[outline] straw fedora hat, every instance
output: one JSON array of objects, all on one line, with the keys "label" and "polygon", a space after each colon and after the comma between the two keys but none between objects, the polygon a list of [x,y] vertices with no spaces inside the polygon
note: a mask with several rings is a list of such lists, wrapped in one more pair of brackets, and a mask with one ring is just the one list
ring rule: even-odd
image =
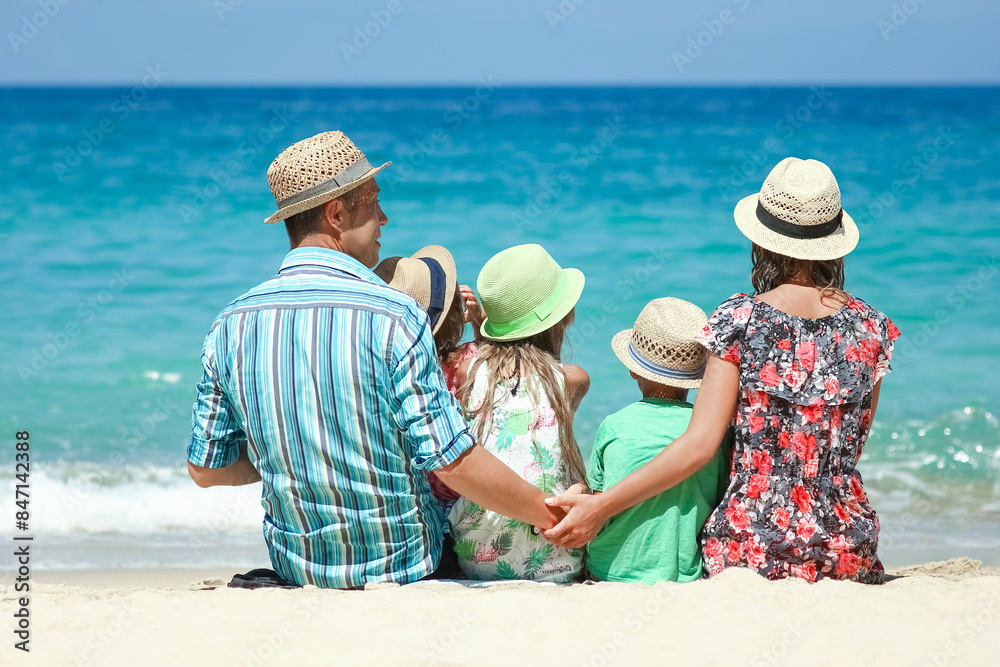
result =
[{"label": "straw fedora hat", "polygon": [[457,286],[457,271],[453,257],[444,247],[432,245],[423,248],[410,257],[388,257],[374,268],[374,272],[390,286],[404,292],[414,298],[427,312],[432,328],[432,333],[436,334],[443,324],[453,304]]},{"label": "straw fedora hat", "polygon": [[855,248],[859,239],[858,227],[841,206],[841,193],[835,177],[827,165],[816,160],[787,157],[777,164],[766,178],[759,193],[744,198],[735,206],[734,217],[739,230],[756,244],[766,249],[786,256],[808,260],[828,260],[843,257]]},{"label": "straw fedora hat", "polygon": [[481,327],[483,337],[497,341],[511,341],[523,339],[544,331],[558,323],[574,308],[583,290],[585,278],[582,272],[574,268],[562,269],[539,244],[527,244],[512,247],[500,252],[488,261],[478,276],[477,287],[486,317]]},{"label": "straw fedora hat", "polygon": [[378,167],[372,167],[363,153],[341,131],[331,131],[318,134],[289,146],[273,161],[266,173],[271,192],[275,199],[279,210],[264,221],[268,224],[272,224],[336,198],[364,183],[392,162],[387,162]]},{"label": "straw fedora hat", "polygon": [[644,307],[632,328],[620,332],[613,337],[611,345],[616,355],[626,367],[642,377],[661,384],[686,389],[699,387],[708,359],[707,349],[695,341],[695,337],[709,321],[706,314],[696,305],[683,300],[669,297],[654,299]]}]

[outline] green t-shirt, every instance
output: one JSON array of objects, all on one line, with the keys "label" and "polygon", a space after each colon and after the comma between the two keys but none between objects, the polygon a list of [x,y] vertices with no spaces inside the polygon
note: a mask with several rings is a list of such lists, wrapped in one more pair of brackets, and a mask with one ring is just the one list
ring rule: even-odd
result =
[{"label": "green t-shirt", "polygon": [[[728,470],[723,470],[724,447],[720,447],[713,459],[700,470],[676,486],[613,517],[588,546],[588,568],[593,577],[607,581],[638,582],[676,581],[685,582],[702,578],[702,562],[698,535],[704,523],[717,504],[723,487],[719,476],[728,477]],[[596,492],[609,489],[653,458],[686,430],[692,411],[692,404],[655,399],[643,399],[606,418],[597,431],[588,477],[589,484]]]}]

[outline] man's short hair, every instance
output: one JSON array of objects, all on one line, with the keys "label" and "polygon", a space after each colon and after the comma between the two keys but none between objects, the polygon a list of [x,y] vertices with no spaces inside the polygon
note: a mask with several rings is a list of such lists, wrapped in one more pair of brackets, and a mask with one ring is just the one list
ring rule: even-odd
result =
[{"label": "man's short hair", "polygon": [[[328,201],[319,205],[288,217],[285,221],[286,230],[290,239],[294,242],[318,231],[323,214],[324,207]],[[362,188],[358,187],[344,193],[334,199],[340,199],[347,210],[353,214],[357,207],[360,200],[359,194]]]}]

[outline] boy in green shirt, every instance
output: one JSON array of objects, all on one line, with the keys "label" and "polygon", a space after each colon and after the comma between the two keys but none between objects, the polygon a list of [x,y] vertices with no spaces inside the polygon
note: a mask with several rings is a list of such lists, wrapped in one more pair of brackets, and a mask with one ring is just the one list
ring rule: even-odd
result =
[{"label": "boy in green shirt", "polygon": [[[707,350],[693,340],[708,320],[703,311],[693,304],[675,298],[662,298],[651,301],[640,313],[634,328],[620,332],[612,339],[612,348],[636,381],[644,399],[606,418],[597,431],[587,480],[595,493],[608,489],[648,462],[686,430],[693,407],[687,400],[688,389],[699,387],[707,359]],[[598,580],[653,583],[659,581],[688,582],[702,577],[702,559],[697,535],[728,484],[729,471],[723,445],[707,465],[680,484],[613,517],[588,546],[588,567],[591,577]]]}]

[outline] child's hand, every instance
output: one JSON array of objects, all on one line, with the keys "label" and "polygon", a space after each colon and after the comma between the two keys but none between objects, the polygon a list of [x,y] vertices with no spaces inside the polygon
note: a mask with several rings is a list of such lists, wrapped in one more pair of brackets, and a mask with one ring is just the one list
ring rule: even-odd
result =
[{"label": "child's hand", "polygon": [[460,285],[459,290],[465,306],[465,322],[471,324],[474,330],[475,337],[479,339],[481,326],[485,319],[485,315],[482,308],[479,303],[473,290],[468,285]]},{"label": "child's hand", "polygon": [[603,526],[606,520],[601,511],[601,495],[592,495],[586,494],[568,495],[564,494],[557,498],[549,498],[545,501],[548,505],[561,507],[567,510],[566,516],[553,528],[542,531],[543,536],[551,543],[565,548],[579,548],[591,541]]},{"label": "child's hand", "polygon": [[566,489],[562,496],[578,495],[583,494],[590,494],[591,490],[586,483],[582,482],[578,482]]}]

